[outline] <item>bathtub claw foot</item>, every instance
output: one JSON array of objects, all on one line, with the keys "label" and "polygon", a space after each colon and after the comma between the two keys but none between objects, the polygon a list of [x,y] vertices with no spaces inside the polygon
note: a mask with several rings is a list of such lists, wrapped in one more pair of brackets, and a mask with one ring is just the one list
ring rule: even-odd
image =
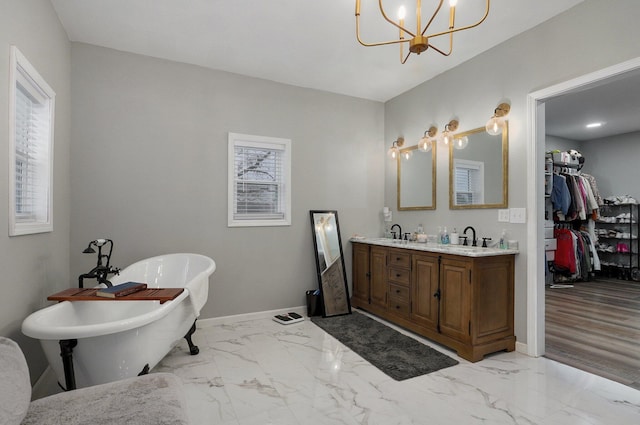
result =
[{"label": "bathtub claw foot", "polygon": [[199,352],[199,347],[194,344],[192,340],[192,335],[195,333],[196,329],[196,323],[195,320],[192,326],[188,332],[184,337],[188,344],[190,353],[192,355],[197,355]]}]

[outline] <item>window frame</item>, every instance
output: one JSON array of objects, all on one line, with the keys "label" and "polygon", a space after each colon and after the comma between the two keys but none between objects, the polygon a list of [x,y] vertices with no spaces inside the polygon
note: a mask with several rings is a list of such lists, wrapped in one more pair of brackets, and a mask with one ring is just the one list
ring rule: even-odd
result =
[{"label": "window frame", "polygon": [[[484,203],[484,162],[462,159],[454,159],[454,168],[453,172],[454,180],[454,198],[456,206],[467,206]],[[458,173],[458,169],[465,170],[468,175],[470,171],[477,171],[477,177],[475,181],[478,190],[476,192],[470,191],[459,191],[457,175]],[[472,202],[464,203],[458,203],[458,194],[468,194],[469,198]]]},{"label": "window frame", "polygon": [[[228,227],[256,227],[287,226],[291,225],[291,140],[289,139],[234,133],[230,132],[228,136]],[[283,214],[282,218],[263,218],[259,219],[245,218],[240,219],[236,217],[234,209],[234,202],[236,191],[235,166],[235,148],[242,146],[282,150],[282,177],[280,184],[283,186],[281,190],[284,197],[280,206]]]},{"label": "window frame", "polygon": [[[53,232],[53,210],[52,206],[53,192],[53,171],[55,104],[55,92],[16,46],[12,45],[10,51],[9,92],[9,197],[9,236],[15,236],[49,232]],[[49,125],[42,138],[38,140],[39,147],[44,149],[44,172],[38,173],[38,177],[44,180],[42,186],[44,194],[38,198],[43,214],[36,214],[32,213],[30,217],[22,216],[17,210],[16,163],[18,159],[16,133],[18,82],[33,98],[38,98],[48,105]]]}]

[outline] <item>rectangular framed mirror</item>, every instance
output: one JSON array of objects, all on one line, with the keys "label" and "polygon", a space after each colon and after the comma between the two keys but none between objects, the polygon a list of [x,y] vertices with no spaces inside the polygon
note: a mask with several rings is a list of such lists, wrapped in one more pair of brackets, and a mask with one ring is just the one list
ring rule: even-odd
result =
[{"label": "rectangular framed mirror", "polygon": [[323,317],[350,314],[351,308],[339,227],[337,211],[333,210],[311,210],[310,215],[316,262],[317,274],[323,308]]},{"label": "rectangular framed mirror", "polygon": [[503,132],[499,135],[494,136],[487,133],[485,127],[482,127],[454,135],[454,140],[449,147],[449,209],[508,208],[508,123],[505,122]]},{"label": "rectangular framed mirror", "polygon": [[401,150],[397,160],[397,208],[399,211],[406,210],[436,210],[436,144],[433,143],[431,149],[425,152],[419,149],[417,145]]}]

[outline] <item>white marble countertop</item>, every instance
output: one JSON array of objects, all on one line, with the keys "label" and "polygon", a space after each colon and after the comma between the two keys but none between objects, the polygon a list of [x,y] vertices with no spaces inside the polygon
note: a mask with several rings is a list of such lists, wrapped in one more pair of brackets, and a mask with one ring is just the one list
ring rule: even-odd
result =
[{"label": "white marble countertop", "polygon": [[430,243],[410,242],[396,239],[380,238],[371,238],[356,236],[350,238],[350,242],[354,242],[398,248],[455,255],[470,257],[480,257],[518,254],[520,250],[514,249],[485,248],[459,245],[446,245]]}]

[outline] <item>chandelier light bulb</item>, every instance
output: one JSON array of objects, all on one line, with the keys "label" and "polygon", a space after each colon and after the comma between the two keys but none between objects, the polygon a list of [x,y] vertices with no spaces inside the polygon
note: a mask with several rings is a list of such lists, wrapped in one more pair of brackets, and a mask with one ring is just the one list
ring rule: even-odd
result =
[{"label": "chandelier light bulb", "polygon": [[403,6],[405,5],[401,5],[398,10],[398,19],[402,20],[405,19],[406,15],[406,8]]}]

